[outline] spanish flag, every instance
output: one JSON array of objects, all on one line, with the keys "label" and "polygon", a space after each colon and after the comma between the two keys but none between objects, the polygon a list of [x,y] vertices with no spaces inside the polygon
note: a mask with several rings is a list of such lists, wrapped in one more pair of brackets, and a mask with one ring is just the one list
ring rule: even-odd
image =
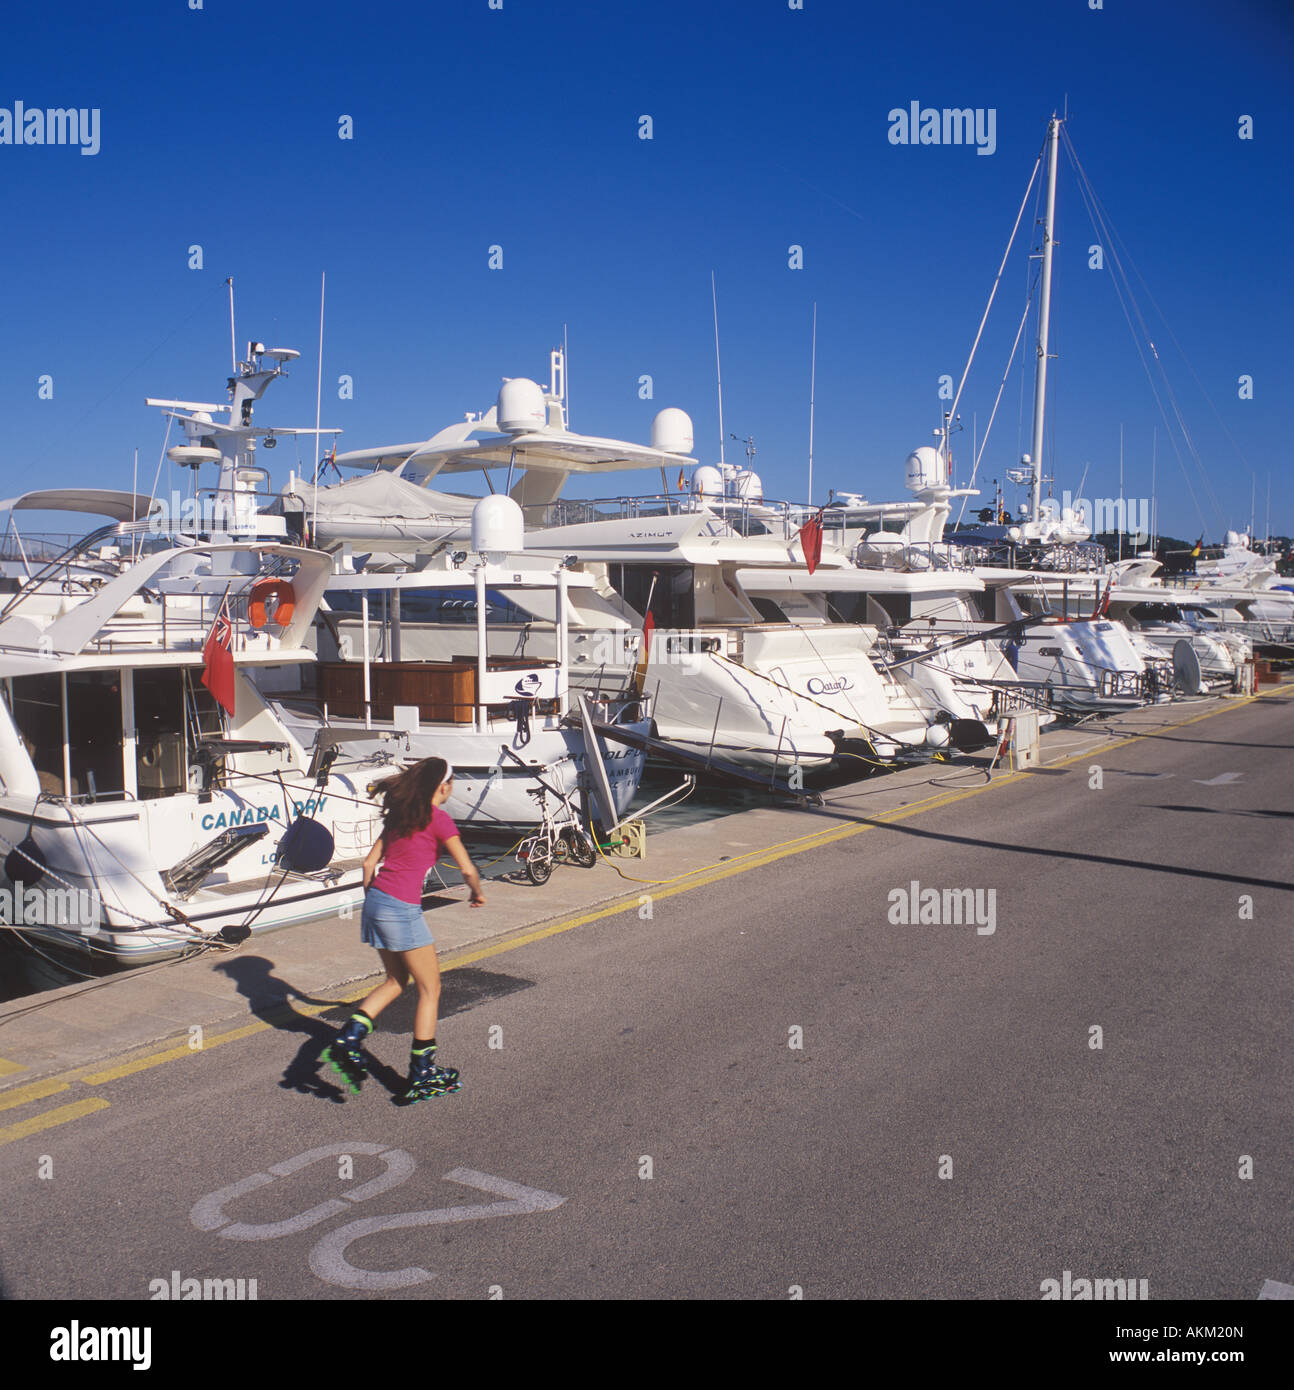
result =
[{"label": "spanish flag", "polygon": [[1202,534],[1201,536],[1190,553],[1190,558],[1197,558],[1201,556],[1202,552]]}]

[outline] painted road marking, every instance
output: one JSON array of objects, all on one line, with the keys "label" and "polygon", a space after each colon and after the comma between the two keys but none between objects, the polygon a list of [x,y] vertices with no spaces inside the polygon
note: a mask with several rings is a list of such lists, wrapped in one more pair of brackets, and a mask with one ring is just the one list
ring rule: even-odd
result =
[{"label": "painted road marking", "polygon": [[[661,899],[726,879],[787,857],[861,834],[879,825],[897,822],[1027,778],[1027,772],[1005,774],[980,786],[940,794],[875,815],[866,823],[816,832],[712,866],[704,866],[663,882],[635,879],[621,873],[626,880],[654,888],[653,898]],[[631,891],[600,909],[542,927],[498,938],[489,947],[445,954],[441,970],[454,969],[633,909],[638,896]],[[233,1041],[273,1028],[273,1023],[260,1021],[205,1039],[202,1050],[165,1044],[156,1052],[97,1070],[75,1068],[51,1078],[54,1082],[82,1080],[94,1086],[187,1056],[195,1056],[223,1042]],[[1070,756],[1052,761],[1047,767],[1061,767],[1081,762],[1099,748],[1104,754],[1139,741],[1156,739],[1162,730],[1173,732],[1271,697],[1275,690],[1232,700],[1195,716],[1122,737],[1097,739]],[[285,1014],[311,1017],[365,997],[372,985],[366,984],[326,1005],[285,1007]],[[33,1131],[20,1124],[0,1130],[0,1146],[48,1125],[41,1124]],[[78,1110],[71,1105],[48,1114],[66,1113],[66,1120],[108,1105],[106,1101]],[[0,1076],[19,1068],[18,1063],[0,1064]]]},{"label": "painted road marking", "polygon": [[27,1070],[27,1068],[22,1064],[10,1061],[0,1057],[0,1076],[12,1075],[17,1072]]},{"label": "painted road marking", "polygon": [[90,1113],[110,1107],[110,1101],[97,1097],[70,1103],[27,1120],[0,1129],[0,1144],[7,1143],[79,1118]]},{"label": "painted road marking", "polygon": [[54,1078],[0,1092],[0,1110],[11,1108],[69,1089],[69,1084]]},{"label": "painted road marking", "polygon": [[190,1048],[187,1044],[176,1047],[170,1047],[160,1052],[99,1071],[82,1073],[78,1078],[87,1084],[95,1085],[120,1078],[181,1057],[196,1056],[218,1045],[244,1037],[272,1026],[259,1022],[241,1027],[219,1035],[203,1037],[203,1045],[199,1048]]},{"label": "painted road marking", "polygon": [[[349,1210],[347,1204],[365,1201],[404,1183],[415,1172],[416,1162],[407,1151],[378,1142],[340,1142],[308,1150],[201,1197],[190,1210],[190,1222],[199,1230],[228,1239],[257,1241],[276,1239],[300,1232]],[[489,1203],[406,1212],[349,1221],[319,1240],[309,1252],[308,1263],[313,1273],[323,1281],[340,1287],[377,1291],[408,1287],[435,1279],[435,1273],[416,1266],[394,1271],[374,1271],[352,1265],[345,1256],[351,1243],[385,1231],[554,1210],[566,1201],[564,1197],[462,1167],[447,1172],[444,1179],[504,1199]],[[345,1200],[333,1199],[274,1223],[235,1223],[223,1212],[226,1204],[326,1159],[358,1154],[380,1156],[387,1169],[377,1178],[344,1193]]]},{"label": "painted road marking", "polygon": [[1243,774],[1239,772],[1226,772],[1210,780],[1192,779],[1199,785],[1209,786],[1228,785],[1241,780]]},{"label": "painted road marking", "polygon": [[538,1213],[555,1209],[566,1201],[564,1197],[465,1168],[456,1168],[445,1175],[445,1180],[501,1196],[505,1200],[488,1203],[403,1213],[351,1221],[324,1236],[310,1251],[309,1266],[318,1279],[337,1286],[374,1292],[407,1287],[436,1278],[435,1273],[415,1265],[396,1271],[374,1271],[355,1267],[346,1258],[346,1251],[353,1242],[384,1231],[514,1215]]},{"label": "painted road marking", "polygon": [[1258,1296],[1259,1300],[1294,1300],[1294,1286],[1269,1279],[1265,1281]]},{"label": "painted road marking", "polygon": [[[201,1198],[190,1211],[190,1219],[199,1230],[217,1232],[222,1238],[238,1240],[263,1240],[274,1239],[307,1229],[349,1209],[346,1204],[366,1200],[406,1181],[416,1167],[413,1159],[405,1150],[367,1142],[334,1143],[312,1149]],[[234,1223],[223,1212],[224,1205],[238,1197],[271,1184],[323,1159],[358,1153],[380,1156],[388,1170],[377,1178],[344,1194],[345,1200],[332,1199],[297,1215],[272,1223]]]}]

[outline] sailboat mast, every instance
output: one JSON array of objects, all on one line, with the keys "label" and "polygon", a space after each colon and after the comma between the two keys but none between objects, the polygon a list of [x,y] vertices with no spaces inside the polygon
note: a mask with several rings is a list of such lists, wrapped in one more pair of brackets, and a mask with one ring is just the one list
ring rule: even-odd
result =
[{"label": "sailboat mast", "polygon": [[1051,289],[1058,145],[1059,119],[1053,114],[1048,127],[1048,174],[1046,208],[1043,232],[1043,259],[1039,318],[1040,322],[1037,352],[1031,461],[1033,469],[1031,519],[1036,522],[1040,513],[1043,435],[1048,352],[1050,299]]}]

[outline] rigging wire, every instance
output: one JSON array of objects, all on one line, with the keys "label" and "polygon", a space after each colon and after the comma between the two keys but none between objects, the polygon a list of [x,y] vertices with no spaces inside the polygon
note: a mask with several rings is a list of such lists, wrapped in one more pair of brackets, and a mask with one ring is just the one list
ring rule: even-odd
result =
[{"label": "rigging wire", "polygon": [[[1221,521],[1224,514],[1192,438],[1154,342],[1136,299],[1119,255],[1118,247],[1122,240],[1115,231],[1070,141],[1065,137],[1065,149],[1078,175],[1079,191],[1094,230],[1108,244],[1111,263],[1116,273],[1111,275],[1111,282],[1153,394],[1202,527],[1207,524],[1189,476],[1162,395],[1143,348],[1142,337],[1153,356],[1178,429],[1217,517]],[[1141,332],[1133,324],[1133,313]]]}]

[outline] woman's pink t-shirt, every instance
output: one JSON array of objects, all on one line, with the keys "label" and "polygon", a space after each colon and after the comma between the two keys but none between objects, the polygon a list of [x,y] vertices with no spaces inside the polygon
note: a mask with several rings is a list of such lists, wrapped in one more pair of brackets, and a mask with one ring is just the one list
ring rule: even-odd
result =
[{"label": "woman's pink t-shirt", "polygon": [[429,824],[423,829],[401,838],[386,846],[381,866],[373,880],[372,886],[394,898],[420,906],[424,880],[430,868],[438,861],[440,845],[460,834],[455,823],[441,807],[433,809]]}]

